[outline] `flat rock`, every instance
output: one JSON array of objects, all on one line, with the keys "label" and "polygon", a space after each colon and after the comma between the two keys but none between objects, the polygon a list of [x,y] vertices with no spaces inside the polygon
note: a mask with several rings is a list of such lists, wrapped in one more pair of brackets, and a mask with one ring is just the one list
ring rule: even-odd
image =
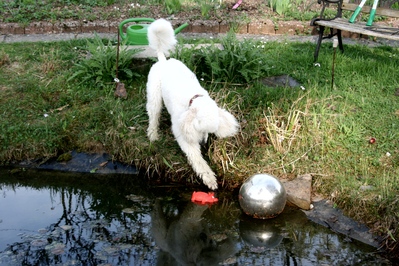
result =
[{"label": "flat rock", "polygon": [[60,160],[60,157],[56,158],[51,158],[47,160],[43,161],[39,160],[35,161],[24,161],[18,164],[19,167],[46,170],[50,170],[70,172],[81,173],[113,174],[137,174],[138,172],[135,167],[114,161],[110,155],[104,153],[94,154],[81,153],[79,152],[73,151],[69,153],[68,159]]},{"label": "flat rock", "polygon": [[301,209],[305,210],[309,210],[311,205],[311,199],[312,185],[311,187],[312,178],[310,174],[299,175],[299,176],[293,180],[280,180],[282,183],[287,193],[287,202]]},{"label": "flat rock", "polygon": [[[132,57],[136,58],[148,58],[155,57],[156,59],[157,55],[156,52],[147,45],[129,45],[125,47],[127,48],[126,49],[138,49],[141,50]],[[197,45],[191,44],[184,44],[184,48],[189,49],[200,49],[204,47],[208,47],[213,45],[211,44],[195,44]],[[216,47],[222,50],[223,46],[220,44],[214,44]],[[168,58],[170,55],[168,52],[166,55]]]},{"label": "flat rock", "polygon": [[382,240],[381,238],[377,236],[372,234],[369,228],[365,225],[355,221],[351,218],[347,217],[343,214],[342,210],[333,207],[333,203],[328,200],[321,200],[313,203],[314,209],[307,211],[303,211],[307,216],[310,220],[318,224],[325,226],[335,232],[340,233],[351,239],[355,239],[364,243],[375,247],[379,247]]},{"label": "flat rock", "polygon": [[324,199],[313,199],[312,208],[311,207],[311,193],[312,189],[311,184],[312,178],[310,174],[306,174],[299,176],[293,180],[280,180],[287,192],[287,205],[293,205],[302,209],[302,210],[306,215],[309,220],[326,227],[337,233],[345,235],[350,242],[350,239],[354,239],[371,246],[375,247],[379,247],[382,240],[381,238],[373,234],[368,227],[348,217],[346,217],[340,209],[334,208],[331,201]]},{"label": "flat rock", "polygon": [[261,80],[263,84],[269,87],[291,87],[289,88],[299,87],[302,85],[301,84],[293,78],[288,75],[281,75],[279,76],[267,77]]}]

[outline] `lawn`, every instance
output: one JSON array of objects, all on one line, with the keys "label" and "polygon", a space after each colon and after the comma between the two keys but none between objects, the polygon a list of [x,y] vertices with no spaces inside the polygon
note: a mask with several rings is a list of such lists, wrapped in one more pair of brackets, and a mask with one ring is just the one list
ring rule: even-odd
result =
[{"label": "lawn", "polygon": [[[233,34],[212,42],[223,42],[224,50],[213,47],[196,50],[179,48],[173,56],[185,62],[196,74],[203,85],[220,105],[232,112],[240,120],[241,129],[236,137],[221,140],[211,137],[203,149],[203,154],[217,173],[220,187],[226,190],[236,190],[247,177],[259,172],[263,172],[290,179],[302,174],[312,174],[314,192],[330,199],[349,216],[368,225],[375,233],[384,236],[384,248],[397,256],[399,249],[399,195],[399,80],[397,76],[399,49],[388,46],[370,47],[358,45],[345,45],[345,53],[337,52],[334,64],[334,84],[332,82],[333,51],[331,44],[325,43],[319,57],[320,65],[313,65],[314,44],[285,41],[265,42],[261,39],[238,41]],[[24,160],[44,161],[52,157],[67,158],[72,149],[83,152],[107,152],[116,160],[136,166],[157,182],[175,182],[198,186],[198,181],[170,132],[170,124],[165,110],[161,123],[162,138],[151,145],[146,136],[148,118],[145,112],[145,92],[146,76],[153,60],[130,60],[135,51],[121,53],[118,76],[126,86],[128,97],[123,99],[114,96],[115,82],[116,40],[97,39],[43,43],[24,43],[0,44],[0,164],[6,165]],[[72,0],[66,9],[55,5],[61,1],[21,1],[0,1],[3,22],[29,23],[36,20],[89,20],[93,18],[110,19],[119,18],[122,13],[127,16],[154,16],[153,10],[164,16],[180,14],[177,1],[166,1],[163,6],[156,1],[136,1],[142,5],[133,7],[126,1],[88,1],[79,6]],[[310,1],[295,1],[298,6],[289,8],[274,18],[309,20],[315,13]],[[202,1],[200,5],[182,9],[189,17],[195,10],[198,18],[212,19],[219,18],[229,1],[223,1],[221,9],[206,9],[208,1]],[[265,77],[288,75],[301,83],[300,87],[270,87],[263,82]],[[250,16],[272,16],[270,6],[263,4],[269,12],[255,12]],[[189,40],[181,38],[180,43],[211,41],[205,40]],[[244,21],[248,18],[244,13],[234,19]]]},{"label": "lawn", "polygon": [[[224,51],[212,47],[199,50],[178,49],[174,56],[182,60],[192,69],[219,104],[233,113],[241,123],[240,133],[235,137],[221,140],[211,137],[202,152],[217,173],[220,186],[229,191],[239,187],[245,179],[255,173],[266,172],[281,178],[295,178],[298,174],[312,174],[314,192],[332,200],[350,216],[366,224],[385,238],[384,247],[397,255],[399,232],[398,182],[399,172],[399,81],[396,76],[399,65],[399,49],[387,46],[371,47],[356,45],[345,46],[345,53],[336,53],[333,85],[332,80],[333,51],[331,45],[325,44],[319,58],[320,66],[312,64],[314,43],[280,42],[264,42],[260,39],[239,41],[232,34],[220,40],[212,40],[224,44]],[[0,44],[0,163],[5,165],[23,160],[46,159],[67,154],[73,150],[85,152],[108,152],[116,160],[135,165],[158,182],[179,182],[189,185],[199,183],[170,132],[170,122],[165,111],[161,122],[162,138],[151,145],[146,137],[147,117],[145,110],[145,92],[146,76],[152,61],[130,60],[131,54],[122,52],[119,76],[129,92],[126,100],[114,96],[115,40],[102,40],[98,39],[45,43]],[[262,81],[264,77],[289,75],[301,83],[302,87],[268,87]],[[179,43],[199,42],[180,38]]]}]

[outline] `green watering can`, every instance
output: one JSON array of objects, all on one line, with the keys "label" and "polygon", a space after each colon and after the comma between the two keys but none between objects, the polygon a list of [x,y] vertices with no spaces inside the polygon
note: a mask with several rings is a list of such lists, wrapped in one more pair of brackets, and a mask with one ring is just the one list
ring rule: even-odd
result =
[{"label": "green watering can", "polygon": [[[155,21],[155,19],[149,18],[132,18],[124,20],[120,23],[119,28],[119,33],[121,37],[122,41],[126,41],[126,44],[131,45],[148,45],[147,32],[148,28],[150,24],[133,24],[127,27],[126,30],[126,35],[123,31],[123,26],[128,23],[137,22],[135,23],[142,22],[150,22],[150,23]],[[188,23],[185,23],[180,26],[174,30],[175,34],[177,34],[182,30],[188,26]]]}]

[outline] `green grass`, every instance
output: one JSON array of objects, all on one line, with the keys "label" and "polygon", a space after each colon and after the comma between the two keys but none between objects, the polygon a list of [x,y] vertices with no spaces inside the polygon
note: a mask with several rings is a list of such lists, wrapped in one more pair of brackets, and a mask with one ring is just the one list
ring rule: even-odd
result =
[{"label": "green grass", "polygon": [[[319,57],[320,67],[313,66],[313,43],[305,43],[245,41],[236,49],[234,45],[217,55],[215,50],[209,49],[201,52],[205,59],[194,56],[192,51],[181,51],[176,56],[189,64],[191,68],[205,72],[203,84],[220,105],[229,110],[239,119],[241,126],[240,134],[233,138],[218,140],[211,136],[208,149],[204,153],[211,166],[218,174],[219,181],[227,189],[237,188],[248,177],[258,172],[266,172],[282,178],[293,178],[300,174],[311,173],[315,191],[331,199],[352,217],[364,222],[386,238],[386,247],[397,252],[399,212],[398,206],[399,146],[399,81],[394,77],[399,67],[398,48],[387,47],[346,46],[344,55],[337,51],[335,66],[335,83],[331,87],[332,47],[325,43]],[[161,118],[161,140],[150,144],[146,136],[147,118],[145,111],[145,85],[149,64],[138,60],[126,65],[135,75],[122,77],[129,95],[126,100],[114,97],[115,84],[109,80],[113,73],[96,80],[93,76],[84,82],[84,74],[93,75],[88,60],[99,55],[86,56],[91,44],[99,41],[76,40],[64,42],[0,44],[0,163],[5,164],[21,160],[54,157],[75,150],[86,152],[108,152],[115,160],[136,165],[150,175],[155,174],[158,178],[180,182],[198,182],[170,131],[170,124],[166,111]],[[261,84],[259,74],[266,76],[287,74],[299,81],[304,88],[271,88]],[[253,71],[252,75],[229,84],[229,78],[238,78],[243,69],[226,67],[227,71],[219,71],[221,65],[226,65],[234,54],[238,57],[231,62]],[[112,52],[107,53],[107,72],[114,72]],[[249,66],[245,63],[255,54],[259,55],[263,62]],[[219,56],[218,67],[205,60],[208,55]],[[78,69],[83,75],[71,79]],[[368,142],[371,136],[377,140],[373,145]],[[88,68],[78,68],[85,63]],[[252,46],[252,54],[247,51]],[[372,189],[361,189],[367,186]]]}]

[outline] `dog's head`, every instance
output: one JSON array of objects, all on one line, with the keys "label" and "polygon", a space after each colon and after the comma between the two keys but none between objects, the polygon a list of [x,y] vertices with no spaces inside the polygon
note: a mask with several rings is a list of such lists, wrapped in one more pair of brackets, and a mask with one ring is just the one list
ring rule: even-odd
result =
[{"label": "dog's head", "polygon": [[215,102],[208,97],[210,96],[202,96],[194,99],[186,111],[181,114],[180,119],[180,123],[181,131],[185,139],[190,142],[194,142],[198,143],[206,141],[208,134],[216,132],[219,126],[218,108]]},{"label": "dog's head", "polygon": [[189,107],[188,112],[191,112],[194,118],[192,122],[195,129],[200,132],[212,133],[216,132],[219,126],[219,122],[218,107],[214,101],[208,96],[199,97],[192,101],[191,105]]},{"label": "dog's head", "polygon": [[215,102],[208,96],[202,96],[194,99],[191,103],[187,111],[183,113],[180,120],[182,132],[190,141],[201,142],[206,138],[209,133],[215,133],[217,137],[223,138],[234,135],[237,133],[239,126],[235,117],[225,110],[217,106]]}]

